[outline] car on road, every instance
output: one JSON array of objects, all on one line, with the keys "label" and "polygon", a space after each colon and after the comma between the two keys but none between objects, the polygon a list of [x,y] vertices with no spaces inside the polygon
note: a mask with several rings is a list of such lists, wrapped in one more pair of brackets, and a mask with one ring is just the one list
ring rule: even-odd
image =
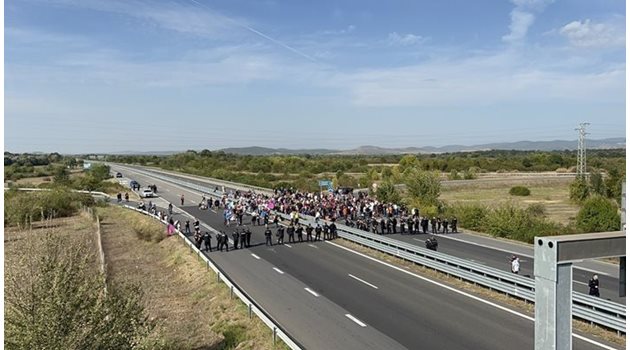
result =
[{"label": "car on road", "polygon": [[144,198],[148,198],[155,197],[155,196],[154,192],[150,189],[144,189],[139,193],[140,197]]},{"label": "car on road", "polygon": [[117,172],[115,176],[117,177],[115,178],[122,178],[123,177],[122,173],[118,172]]},{"label": "car on road", "polygon": [[129,185],[132,189],[137,188],[141,187],[140,186],[140,184],[135,180],[131,180],[129,184]]}]

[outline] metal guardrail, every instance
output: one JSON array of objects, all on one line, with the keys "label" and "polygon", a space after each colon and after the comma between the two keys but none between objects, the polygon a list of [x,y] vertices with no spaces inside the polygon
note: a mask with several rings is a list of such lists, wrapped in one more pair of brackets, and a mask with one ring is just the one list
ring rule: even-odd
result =
[{"label": "metal guardrail", "polygon": [[[386,237],[338,224],[339,236],[354,242],[447,274],[509,295],[530,302],[535,302],[535,281],[531,279],[494,268],[489,267],[456,257]],[[582,320],[614,330],[621,335],[626,333],[626,309],[624,305],[582,294],[574,291],[573,296],[573,316]],[[132,169],[148,176],[154,177],[213,196],[218,197],[223,193],[215,193],[213,189],[155,173],[149,173],[142,170]],[[302,223],[315,223],[314,218],[302,216]],[[287,215],[275,212],[286,219]]]},{"label": "metal guardrail", "polygon": [[[106,200],[110,200],[111,196],[103,192],[94,191],[76,190],[71,190],[72,192],[93,195],[91,196],[97,197],[101,197]],[[30,191],[35,192],[48,191],[52,191],[52,189],[48,188],[21,188],[17,187],[9,188],[5,187],[3,191],[8,191],[14,189],[20,191]]]},{"label": "metal guardrail", "polygon": [[[299,350],[303,349],[299,342],[290,336],[284,328],[250,296],[234,282],[230,278],[225,272],[200,250],[196,247],[194,243],[180,231],[176,229],[178,235],[189,248],[191,252],[197,254],[207,265],[211,269],[217,274],[217,281],[223,281],[230,290],[231,296],[235,295],[247,306],[250,318],[254,314],[266,325],[272,330],[274,342],[279,338],[291,349],[295,350]],[[167,225],[168,221],[161,220],[157,217],[145,211],[126,205],[121,206],[149,216]]]}]

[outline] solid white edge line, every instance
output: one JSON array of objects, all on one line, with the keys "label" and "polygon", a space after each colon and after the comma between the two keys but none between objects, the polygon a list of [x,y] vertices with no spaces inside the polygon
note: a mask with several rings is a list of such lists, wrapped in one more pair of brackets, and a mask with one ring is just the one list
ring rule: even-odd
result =
[{"label": "solid white edge line", "polygon": [[260,260],[260,257],[255,254],[251,253],[251,254],[255,259]]},{"label": "solid white edge line", "polygon": [[316,297],[319,297],[319,294],[307,287],[304,288],[304,289],[311,294]]},{"label": "solid white edge line", "polygon": [[350,314],[345,314],[345,316],[362,327],[366,327],[367,325],[356,318]]},{"label": "solid white edge line", "polygon": [[[516,311],[510,309],[473,295],[441,283],[434,281],[430,279],[405,270],[399,267],[361,253],[335,243],[330,241],[325,241],[327,243],[350,252],[376,262],[412,276],[454,292],[485,304],[507,312],[533,322],[534,318]],[[571,333],[573,337],[586,341],[592,344],[608,350],[617,350],[617,349],[595,341],[575,333]]]},{"label": "solid white edge line", "polygon": [[292,248],[292,246],[288,244],[283,244],[283,245],[288,247],[291,248]]},{"label": "solid white edge line", "polygon": [[378,289],[378,287],[370,283],[355,276],[351,274],[348,274],[348,276],[365,284],[375,289]]},{"label": "solid white edge line", "polygon": [[281,270],[275,267],[273,267],[274,270],[280,274],[284,274],[285,273]]}]

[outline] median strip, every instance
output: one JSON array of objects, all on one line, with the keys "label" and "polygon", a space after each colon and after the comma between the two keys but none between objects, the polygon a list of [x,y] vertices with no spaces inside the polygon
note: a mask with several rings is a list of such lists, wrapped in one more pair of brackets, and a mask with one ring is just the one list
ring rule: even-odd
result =
[{"label": "median strip", "polygon": [[273,267],[274,270],[280,274],[284,274],[285,273],[281,270],[275,267]]}]

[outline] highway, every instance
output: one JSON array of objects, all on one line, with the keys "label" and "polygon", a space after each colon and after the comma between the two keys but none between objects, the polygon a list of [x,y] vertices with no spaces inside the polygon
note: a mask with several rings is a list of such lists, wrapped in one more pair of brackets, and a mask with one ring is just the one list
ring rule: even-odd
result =
[{"label": "highway", "polygon": [[[504,349],[506,344],[515,349],[533,349],[533,322],[530,315],[525,315],[510,308],[485,301],[477,297],[347,250],[333,242],[299,243],[269,247],[265,246],[261,227],[252,227],[252,248],[227,252],[211,252],[208,256],[280,323],[307,349]],[[185,194],[186,202],[180,214],[198,218],[207,225],[231,234],[232,228],[224,228],[222,214],[207,210],[201,211],[196,207],[202,196],[192,191],[135,173],[130,169],[112,166],[112,170],[119,171],[143,184],[157,183],[161,199],[155,201],[167,200],[178,207],[180,194]],[[574,349],[616,348],[596,344],[574,337]]]},{"label": "highway", "polygon": [[[451,255],[491,267],[510,271],[510,256],[518,255],[521,262],[521,275],[533,278],[533,246],[519,243],[514,243],[488,238],[476,238],[476,243],[471,235],[449,234],[445,235],[438,235],[439,251]],[[595,261],[587,261],[576,263],[573,270],[574,290],[588,295],[588,282],[594,273],[599,274],[601,298],[625,304],[625,297],[619,297],[618,289],[619,283],[617,266],[611,264]],[[424,247],[424,242],[428,236],[420,234],[410,235],[391,234],[386,236],[412,244]],[[215,188],[216,183],[199,177],[182,174],[177,175],[173,172],[167,172],[171,177],[197,184]],[[161,173],[167,173],[151,168],[138,167],[143,170]],[[234,189],[226,187],[226,190]]]}]

